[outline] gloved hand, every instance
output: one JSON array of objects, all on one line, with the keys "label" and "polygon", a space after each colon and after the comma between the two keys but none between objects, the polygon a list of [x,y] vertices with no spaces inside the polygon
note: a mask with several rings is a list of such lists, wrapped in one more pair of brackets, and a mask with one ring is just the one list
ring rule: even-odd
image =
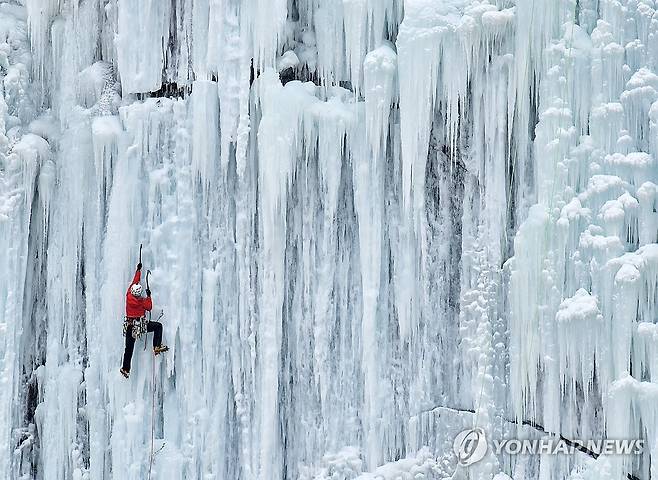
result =
[{"label": "gloved hand", "polygon": [[146,289],[146,294],[149,298],[151,296],[151,292],[150,289]]},{"label": "gloved hand", "polygon": [[137,265],[137,270],[141,270],[142,268],[142,264],[140,261]]}]

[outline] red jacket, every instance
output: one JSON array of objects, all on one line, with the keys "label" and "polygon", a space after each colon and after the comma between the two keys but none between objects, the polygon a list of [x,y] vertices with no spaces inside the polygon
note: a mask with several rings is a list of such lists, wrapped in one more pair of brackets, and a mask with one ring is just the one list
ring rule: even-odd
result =
[{"label": "red jacket", "polygon": [[130,292],[130,288],[132,285],[140,282],[141,274],[141,270],[137,270],[126,294],[126,316],[134,318],[145,316],[145,311],[150,311],[152,308],[152,301],[150,297],[136,297]]}]

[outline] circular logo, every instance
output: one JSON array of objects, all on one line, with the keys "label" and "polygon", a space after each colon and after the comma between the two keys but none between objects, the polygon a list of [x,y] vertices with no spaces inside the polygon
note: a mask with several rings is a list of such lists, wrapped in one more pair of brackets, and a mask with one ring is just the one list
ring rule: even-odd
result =
[{"label": "circular logo", "polygon": [[457,435],[454,441],[453,448],[458,460],[459,464],[463,466],[469,466],[483,459],[487,451],[487,443],[484,431],[480,428],[472,428],[461,432]]}]

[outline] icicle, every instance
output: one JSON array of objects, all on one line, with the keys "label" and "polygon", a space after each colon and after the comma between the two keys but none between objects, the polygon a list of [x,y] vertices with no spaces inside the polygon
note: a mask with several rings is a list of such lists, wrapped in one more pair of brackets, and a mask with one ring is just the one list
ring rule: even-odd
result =
[{"label": "icicle", "polygon": [[[200,180],[204,197],[207,197],[208,189],[211,184],[217,184],[217,179],[221,178],[216,175],[220,157],[219,144],[219,101],[217,93],[217,84],[214,82],[197,80],[193,83],[191,99],[192,119],[192,174]],[[221,171],[226,172],[227,165],[221,165]]]},{"label": "icicle", "polygon": [[343,6],[344,29],[345,35],[345,53],[349,74],[349,78],[356,94],[360,94],[362,82],[362,72],[363,58],[366,48],[368,39],[367,20],[368,22],[367,7],[367,0],[342,0]]},{"label": "icicle", "polygon": [[257,419],[260,435],[258,476],[271,475],[273,479],[278,478],[281,445],[276,441],[278,412],[277,404],[279,352],[281,344],[284,283],[288,189],[294,169],[301,134],[302,110],[318,100],[314,97],[314,86],[291,81],[283,88],[275,71],[270,69],[265,71],[259,79],[258,91],[263,113],[258,130],[259,164],[258,183],[260,191],[262,214],[261,218],[262,242],[259,307],[261,320],[258,327],[259,348],[258,355],[259,374]]},{"label": "icicle", "polygon": [[561,379],[564,386],[568,382],[579,383],[587,387],[591,386],[595,371],[595,365],[598,355],[600,341],[598,336],[603,326],[603,318],[599,310],[597,298],[592,296],[585,289],[579,289],[573,297],[565,299],[560,305],[556,317],[558,332],[558,343],[560,350],[560,356]]},{"label": "icicle", "polygon": [[252,43],[254,62],[254,68],[262,71],[266,68],[275,66],[276,57],[279,52],[279,42],[284,32],[287,13],[287,0],[249,0],[243,11],[243,20],[250,23],[250,28]]},{"label": "icicle", "polygon": [[440,10],[430,8],[427,2],[416,1],[405,4],[405,16],[400,28],[397,41],[399,73],[401,137],[402,151],[402,182],[401,201],[403,218],[410,217],[412,212],[422,210],[424,191],[425,166],[428,151],[430,122],[436,96],[438,69],[440,58],[435,52],[440,52],[442,39],[449,27],[447,21],[436,20]]},{"label": "icicle", "polygon": [[396,98],[396,93],[394,89],[396,85],[397,56],[394,50],[387,44],[367,54],[364,63],[364,74],[365,80],[364,89],[366,109],[366,131],[373,157],[377,159],[380,153],[385,148],[388,135],[388,127],[391,108]]},{"label": "icicle", "polygon": [[[0,478],[30,477],[34,463],[47,478],[146,478],[151,419],[155,428],[154,477],[324,480],[335,475],[347,478],[448,477],[454,474],[445,440],[477,422],[494,439],[509,432],[500,418],[530,419],[566,436],[640,436],[648,439],[647,453],[637,459],[640,477],[658,471],[658,420],[656,408],[658,276],[657,151],[658,99],[656,6],[654,0],[494,0],[319,0],[33,1],[0,4],[0,379]],[[150,349],[135,351],[130,381],[117,376],[124,294],[141,241],[157,310],[164,309],[165,337],[172,350],[153,365]],[[586,462],[539,459],[538,477],[551,479],[574,467],[573,479],[623,478],[631,466],[615,459]],[[471,477],[504,480],[492,454],[471,469]],[[534,464],[504,462],[514,479],[529,475]],[[164,98],[174,85],[187,87],[179,98]]]},{"label": "icicle", "polygon": [[647,134],[649,130],[648,120],[651,106],[658,98],[658,76],[646,68],[640,68],[631,78],[626,85],[626,89],[620,96],[621,102],[629,118],[630,133],[631,137],[639,148],[646,149],[648,144]]},{"label": "icicle", "polygon": [[343,78],[345,65],[342,53],[345,49],[345,39],[343,33],[343,9],[331,3],[337,3],[342,0],[335,0],[319,6],[314,10],[315,36],[315,46],[317,50],[317,67],[318,73],[323,82],[331,84]]},{"label": "icicle", "polygon": [[637,191],[639,206],[639,242],[640,246],[658,242],[658,210],[657,206],[658,200],[658,189],[655,183],[649,182],[644,182]]},{"label": "icicle", "polygon": [[171,12],[171,2],[163,2],[159,0],[149,0],[135,4],[129,4],[125,2],[118,2],[118,31],[115,41],[116,45],[118,70],[121,78],[122,92],[127,93],[136,93],[154,91],[158,90],[162,83],[162,74],[165,63],[165,51],[169,37],[169,27]]},{"label": "icicle", "polygon": [[545,273],[538,269],[536,262],[541,262],[546,249],[545,240],[546,229],[549,219],[546,209],[539,205],[534,205],[528,213],[528,218],[520,228],[514,241],[515,253],[510,282],[510,328],[511,332],[510,349],[510,377],[512,392],[512,405],[516,416],[520,417],[524,412],[532,417],[535,413],[534,408],[535,400],[534,396],[537,379],[537,363],[541,349],[541,321],[546,301],[542,294],[542,283]]},{"label": "icicle", "polygon": [[35,72],[36,80],[42,83],[42,88],[46,87],[45,82],[48,78],[49,68],[47,61],[49,53],[49,43],[51,22],[59,11],[60,4],[60,0],[28,0],[26,3],[28,21],[28,25],[31,41],[32,50],[35,62]]}]

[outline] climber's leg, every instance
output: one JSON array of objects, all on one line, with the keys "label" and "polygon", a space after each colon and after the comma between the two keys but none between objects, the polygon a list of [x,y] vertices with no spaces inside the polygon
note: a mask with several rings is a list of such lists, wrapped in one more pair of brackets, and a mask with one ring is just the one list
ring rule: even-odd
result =
[{"label": "climber's leg", "polygon": [[150,321],[147,325],[147,332],[154,332],[153,343],[153,348],[156,355],[169,349],[166,345],[162,345],[162,324],[159,322],[154,322]]},{"label": "climber's leg", "polygon": [[147,332],[154,332],[153,341],[153,346],[154,348],[158,346],[162,343],[162,324],[159,322],[148,321],[147,326]]},{"label": "climber's leg", "polygon": [[128,326],[126,331],[125,340],[125,350],[124,352],[122,369],[126,372],[130,372],[132,355],[133,355],[135,340],[132,335],[132,326]]}]

